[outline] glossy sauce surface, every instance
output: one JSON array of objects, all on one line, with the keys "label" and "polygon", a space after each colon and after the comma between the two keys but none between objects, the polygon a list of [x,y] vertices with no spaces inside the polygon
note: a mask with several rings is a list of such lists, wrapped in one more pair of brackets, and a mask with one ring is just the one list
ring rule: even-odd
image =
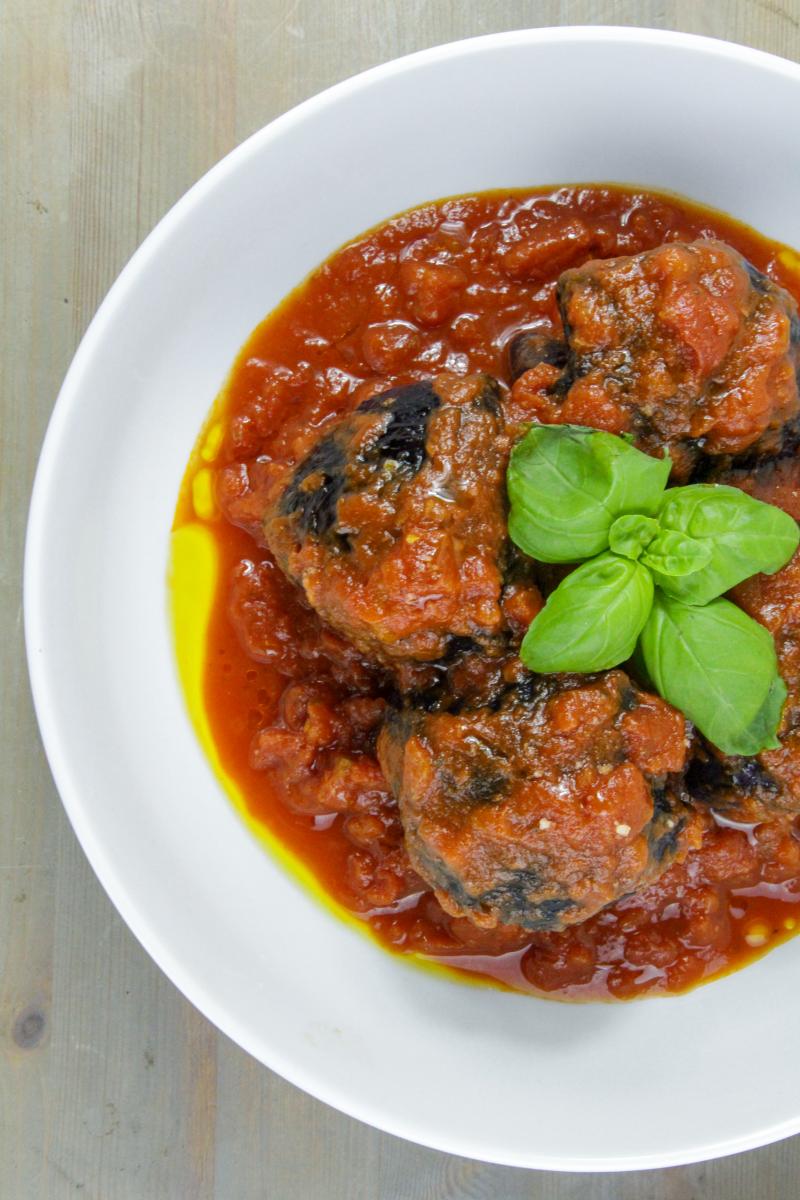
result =
[{"label": "glossy sauce surface", "polygon": [[555,280],[563,270],[592,258],[638,253],[667,241],[717,236],[741,251],[755,265],[798,296],[798,278],[792,254],[728,219],[671,197],[584,186],[542,193],[491,193],[435,203],[395,218],[333,255],[252,334],[238,360],[189,472],[176,515],[176,528],[201,522],[213,538],[220,564],[205,646],[203,704],[221,766],[236,784],[250,815],[308,865],[332,899],[367,923],[380,941],[395,951],[419,955],[518,988],[566,999],[621,999],[661,991],[674,992],[743,963],[792,933],[800,919],[800,840],[790,818],[751,827],[720,816],[711,821],[699,848],[653,883],[566,932],[535,934],[510,928],[479,930],[466,919],[449,916],[408,864],[396,807],[374,756],[375,738],[392,689],[386,676],[323,626],[277,569],[259,534],[266,474],[272,461],[298,462],[325,424],[378,390],[448,371],[488,373],[506,379],[505,343],[519,327],[555,321]]}]

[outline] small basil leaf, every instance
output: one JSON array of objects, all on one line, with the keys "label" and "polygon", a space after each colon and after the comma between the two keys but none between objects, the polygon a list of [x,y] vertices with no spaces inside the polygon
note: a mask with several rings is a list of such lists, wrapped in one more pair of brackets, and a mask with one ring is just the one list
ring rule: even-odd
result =
[{"label": "small basil leaf", "polygon": [[607,552],[578,567],[566,577],[549,597],[544,608],[534,619],[522,643],[520,657],[530,670],[541,673],[564,672],[589,672],[610,668],[629,658],[647,618],[653,601],[653,585],[649,572],[635,562]]},{"label": "small basil leaf", "polygon": [[526,553],[543,562],[560,563],[581,561],[596,555],[608,546],[609,529],[616,516],[629,512],[655,515],[672,466],[669,458],[654,459],[612,434],[577,426],[533,426],[512,451],[507,477],[510,505],[509,530],[512,540]]},{"label": "small basil leaf", "polygon": [[710,741],[726,754],[752,755],[764,749],[778,747],[777,733],[786,689],[778,673],[774,643],[770,633],[728,600],[716,599],[703,606],[691,606],[658,591],[639,643],[648,675],[659,694],[685,714]]},{"label": "small basil leaf", "polygon": [[657,583],[662,584],[663,579],[682,578],[698,572],[709,563],[712,553],[711,544],[707,541],[700,541],[676,531],[665,529],[660,532],[648,546],[640,562],[650,569]]},{"label": "small basil leaf", "polygon": [[684,534],[708,546],[710,550],[709,561],[696,572],[680,576],[654,573],[656,581],[665,591],[692,604],[704,604],[757,572],[772,574],[788,562],[800,542],[800,532],[794,519],[776,507],[757,500],[738,489],[722,485],[697,484],[670,490],[663,497],[658,518],[662,528]]},{"label": "small basil leaf", "polygon": [[639,558],[643,549],[651,543],[658,533],[660,528],[657,519],[637,514],[628,514],[616,518],[609,529],[609,547],[612,552],[634,560]]}]

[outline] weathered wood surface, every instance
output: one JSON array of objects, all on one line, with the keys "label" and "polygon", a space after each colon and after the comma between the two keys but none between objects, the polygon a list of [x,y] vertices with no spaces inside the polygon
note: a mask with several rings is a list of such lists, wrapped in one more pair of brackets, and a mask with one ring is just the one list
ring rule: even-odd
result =
[{"label": "weathered wood surface", "polygon": [[800,1138],[717,1163],[627,1176],[570,1176],[493,1167],[414,1147],[343,1117],[283,1082],[218,1034],[172,987],[134,941],[99,888],[65,820],[42,753],[31,709],[23,657],[19,577],[27,503],[38,449],[58,387],[80,335],[121,266],[166,209],[203,172],[245,136],[305,97],[363,68],[412,50],[477,33],[557,23],[627,24],[676,28],[725,37],[800,59],[800,0],[493,0],[0,0],[0,339],[0,628],[0,1198],[6,1200],[257,1200],[465,1200],[530,1198],[616,1200],[792,1200],[800,1191]]}]

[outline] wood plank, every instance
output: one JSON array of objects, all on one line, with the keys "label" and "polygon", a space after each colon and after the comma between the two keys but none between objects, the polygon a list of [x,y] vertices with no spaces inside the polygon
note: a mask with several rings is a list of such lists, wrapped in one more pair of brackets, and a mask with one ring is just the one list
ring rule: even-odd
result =
[{"label": "wood plank", "polygon": [[0,121],[0,172],[4,234],[0,241],[0,327],[4,344],[0,354],[0,512],[0,706],[0,799],[0,1195],[26,1197],[44,1189],[44,1140],[52,1110],[49,1090],[53,1057],[51,1030],[54,930],[54,854],[59,823],[49,819],[56,803],[38,742],[29,701],[23,651],[19,576],[28,493],[43,428],[51,408],[59,375],[74,345],[66,296],[67,261],[61,245],[69,165],[63,153],[69,62],[59,13],[44,14],[32,10],[28,22],[0,26]]},{"label": "wood plank", "polygon": [[678,28],[741,41],[800,60],[800,0],[495,0],[168,0],[6,0],[0,9],[0,194],[7,235],[2,241],[0,392],[0,611],[4,633],[0,649],[0,789],[0,1197],[18,1200],[77,1196],[108,1200],[290,1200],[485,1200],[489,1199],[594,1200],[783,1200],[797,1191],[800,1139],[716,1163],[622,1176],[559,1175],[494,1167],[416,1147],[352,1121],[305,1095],[256,1063],[216,1031],[181,997],[141,950],[102,894],[62,813],[43,760],[28,695],[22,651],[19,576],[28,493],[44,426],[73,349],[101,298],[140,240],[191,183],[239,140],[299,100],[373,63],[454,38],[533,25],[607,23]]}]

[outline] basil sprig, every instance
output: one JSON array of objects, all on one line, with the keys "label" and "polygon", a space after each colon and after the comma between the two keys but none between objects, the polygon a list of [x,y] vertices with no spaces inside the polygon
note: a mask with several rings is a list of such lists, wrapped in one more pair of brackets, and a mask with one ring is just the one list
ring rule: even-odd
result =
[{"label": "basil sprig", "polygon": [[624,438],[578,426],[534,426],[514,448],[508,470],[509,530],[513,541],[530,556],[547,563],[582,563],[559,584],[529,627],[520,651],[523,662],[536,673],[600,671],[618,665],[636,652],[658,693],[682,711],[723,753],[750,755],[775,746],[787,689],[779,675],[774,643],[768,631],[720,595],[756,572],[772,574],[788,562],[800,542],[798,524],[781,510],[724,485],[695,485],[665,490],[671,466],[670,458],[656,459],[639,451]]}]

